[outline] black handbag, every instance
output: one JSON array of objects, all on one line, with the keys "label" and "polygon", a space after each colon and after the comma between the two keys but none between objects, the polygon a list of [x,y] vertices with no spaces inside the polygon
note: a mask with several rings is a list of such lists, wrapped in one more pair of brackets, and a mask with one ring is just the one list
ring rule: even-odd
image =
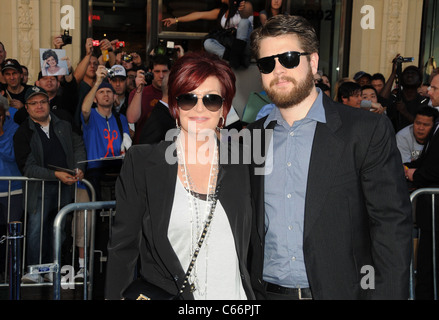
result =
[{"label": "black handbag", "polygon": [[143,278],[139,278],[134,280],[123,293],[124,300],[180,300],[180,294],[176,295],[169,293],[163,289],[147,281]]},{"label": "black handbag", "polygon": [[215,30],[209,32],[205,39],[214,39],[216,40],[226,48],[231,49],[233,44],[233,42],[236,38],[236,33],[237,29],[235,28],[228,28],[226,29],[223,28]]},{"label": "black handbag", "polygon": [[191,273],[203,242],[206,236],[207,232],[212,220],[216,205],[218,192],[220,186],[218,184],[213,199],[209,215],[206,221],[203,231],[197,244],[197,247],[194,252],[189,266],[184,279],[183,284],[177,295],[172,294],[142,278],[138,278],[131,283],[123,293],[124,300],[182,300],[182,295],[189,283],[189,277]]}]

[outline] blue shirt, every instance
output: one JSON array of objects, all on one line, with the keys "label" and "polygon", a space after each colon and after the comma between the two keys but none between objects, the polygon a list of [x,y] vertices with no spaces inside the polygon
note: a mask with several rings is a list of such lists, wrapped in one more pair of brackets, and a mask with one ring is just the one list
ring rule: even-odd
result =
[{"label": "blue shirt", "polygon": [[272,121],[276,122],[274,129],[272,141],[273,153],[268,153],[266,161],[265,192],[265,223],[266,235],[265,239],[264,270],[263,277],[265,281],[286,287],[297,288],[305,288],[310,286],[306,275],[303,250],[304,216],[308,172],[312,146],[317,122],[327,123],[322,102],[322,92],[318,89],[319,95],[304,119],[297,121],[291,126],[285,121],[277,107],[272,110],[264,123],[265,127]]},{"label": "blue shirt", "polygon": [[[0,176],[9,177],[15,177],[13,176],[21,177],[21,174],[16,163],[14,150],[13,137],[19,126],[14,121],[12,117],[6,116],[4,126],[3,124],[4,134],[0,136]],[[5,180],[0,181],[0,193],[9,191],[9,181]],[[15,180],[11,182],[11,191],[18,190],[22,188],[22,182]]]},{"label": "blue shirt", "polygon": [[[96,108],[92,108],[88,122],[85,123],[82,113],[80,114],[83,127],[83,137],[85,146],[87,153],[87,160],[92,160],[110,157],[121,156],[121,147],[123,139],[123,133],[120,133],[115,116],[112,114],[108,119],[98,113]],[[127,120],[125,116],[121,114],[120,119],[122,124],[123,132],[129,134],[129,129]],[[89,169],[102,166],[102,161],[95,162],[89,162],[87,166]]]}]

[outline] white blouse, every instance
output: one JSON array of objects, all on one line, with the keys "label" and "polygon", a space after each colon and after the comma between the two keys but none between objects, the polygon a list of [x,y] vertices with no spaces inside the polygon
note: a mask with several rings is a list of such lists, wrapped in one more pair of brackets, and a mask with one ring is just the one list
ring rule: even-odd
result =
[{"label": "white blouse", "polygon": [[[189,283],[194,283],[196,289],[193,293],[195,300],[242,300],[247,299],[241,280],[238,259],[234,239],[227,216],[222,206],[218,200],[209,229],[191,274]],[[208,202],[196,198],[189,194],[177,176],[174,200],[168,231],[168,238],[185,272],[187,271],[201,231],[204,227],[205,221],[209,213],[207,209]],[[189,196],[192,201],[198,201],[198,212],[199,218],[197,223],[196,214],[189,205]],[[200,231],[196,232],[197,227]]]}]

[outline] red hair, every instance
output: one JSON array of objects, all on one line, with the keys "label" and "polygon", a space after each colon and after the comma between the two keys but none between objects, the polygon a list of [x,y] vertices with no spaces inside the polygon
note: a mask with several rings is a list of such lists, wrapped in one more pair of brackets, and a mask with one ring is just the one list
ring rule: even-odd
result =
[{"label": "red hair", "polygon": [[236,78],[228,63],[223,60],[216,55],[203,51],[198,52],[191,52],[186,54],[175,62],[170,72],[168,82],[168,102],[171,115],[177,120],[179,117],[179,110],[176,99],[179,95],[188,93],[199,87],[208,77],[213,76],[217,78],[221,85],[221,95],[224,99],[223,106],[223,110],[224,124],[227,115],[231,108],[233,99],[236,92],[236,88],[235,84]]}]

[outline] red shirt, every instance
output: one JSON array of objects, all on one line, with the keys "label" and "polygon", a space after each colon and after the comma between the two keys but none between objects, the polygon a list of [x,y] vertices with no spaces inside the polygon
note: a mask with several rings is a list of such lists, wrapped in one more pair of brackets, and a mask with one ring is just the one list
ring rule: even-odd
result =
[{"label": "red shirt", "polygon": [[[133,144],[137,144],[140,135],[143,127],[146,121],[149,117],[153,108],[158,102],[162,97],[162,91],[158,89],[151,85],[147,85],[149,86],[144,87],[142,94],[141,103],[141,114],[138,120],[135,125],[135,134]],[[135,89],[130,93],[129,100],[129,104],[130,104],[135,94],[137,89]]]}]

